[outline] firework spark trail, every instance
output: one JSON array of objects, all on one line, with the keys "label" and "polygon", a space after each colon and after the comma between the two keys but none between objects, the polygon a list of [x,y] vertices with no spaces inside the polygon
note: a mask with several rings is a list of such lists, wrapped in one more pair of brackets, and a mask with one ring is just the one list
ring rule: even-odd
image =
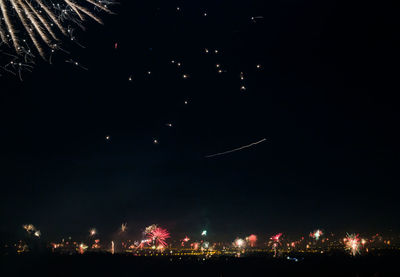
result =
[{"label": "firework spark trail", "polygon": [[17,53],[18,53],[22,52],[20,50],[19,40],[15,33],[15,30],[13,25],[9,17],[6,4],[5,4],[4,0],[0,0],[0,9],[2,13],[6,26],[13,42],[14,47]]},{"label": "firework spark trail", "polygon": [[50,35],[51,35],[53,39],[57,41],[58,39],[55,34],[52,30],[50,26],[43,16],[34,8],[30,2],[25,0],[25,2],[28,6],[34,15],[38,18],[41,23],[45,28]]},{"label": "firework spark trail", "polygon": [[8,44],[8,41],[2,26],[2,22],[0,20],[0,37],[1,41],[0,44],[1,46],[1,42],[6,43],[4,44]]},{"label": "firework spark trail", "polygon": [[77,8],[74,3],[70,2],[67,0],[66,1],[66,3],[69,4],[69,5],[73,11],[77,14],[80,19],[80,20],[84,21],[85,20],[83,16],[81,14]]},{"label": "firework spark trail", "polygon": [[19,6],[19,2],[21,1],[11,1],[11,3],[19,18],[22,24],[26,30],[32,41],[39,53],[43,58],[45,58],[45,54],[44,54],[43,50],[38,41],[37,41],[32,29],[28,24],[28,23],[22,13],[22,9]]},{"label": "firework spark trail", "polygon": [[227,154],[242,150],[256,145],[262,143],[266,141],[265,137],[264,139],[261,140],[244,146],[227,151],[210,155],[205,156],[206,158],[210,158]]},{"label": "firework spark trail", "polygon": [[[83,16],[78,12],[80,11],[86,14],[86,15],[90,17],[94,20],[100,24],[103,24],[102,20],[96,16],[84,7],[79,5],[75,3],[70,1],[71,0],[64,0],[78,15],[81,19],[83,22],[84,20]],[[80,10],[79,11],[75,11],[78,10]]]},{"label": "firework spark trail", "polygon": [[108,13],[113,14],[113,12],[106,7],[92,0],[85,0],[89,3],[90,3],[95,6],[104,11]]},{"label": "firework spark trail", "polygon": [[51,40],[48,38],[47,34],[45,34],[40,26],[40,25],[30,10],[21,0],[17,0],[20,7],[21,7],[25,14],[27,19],[29,20],[39,35],[46,44],[49,45],[51,44]]},{"label": "firework spark trail", "polygon": [[[103,25],[102,19],[84,6],[84,3],[99,10],[112,14],[107,5],[113,2],[109,1],[82,0],[80,5],[76,1],[68,0],[58,0],[59,3],[49,7],[44,0],[0,0],[0,16],[3,20],[0,23],[0,42],[7,44],[12,40],[12,45],[18,55],[23,55],[25,51],[20,45],[20,41],[25,41],[22,36],[28,35],[31,41],[42,58],[46,59],[46,51],[49,47],[53,51],[59,46],[53,42],[59,41],[55,32],[53,25],[60,30],[63,35],[68,36],[68,32],[58,18],[55,12],[60,12],[63,17],[65,15],[68,20],[82,27],[81,23],[86,18],[90,18]],[[25,32],[20,32],[19,27],[25,30]],[[55,7],[65,7],[61,10]],[[43,40],[43,46],[41,43],[39,40]]]},{"label": "firework spark trail", "polygon": [[36,1],[39,5],[46,13],[54,24],[56,24],[56,25],[62,33],[63,33],[66,37],[67,33],[65,29],[58,20],[53,12],[45,5],[43,3],[41,0],[36,0]]}]

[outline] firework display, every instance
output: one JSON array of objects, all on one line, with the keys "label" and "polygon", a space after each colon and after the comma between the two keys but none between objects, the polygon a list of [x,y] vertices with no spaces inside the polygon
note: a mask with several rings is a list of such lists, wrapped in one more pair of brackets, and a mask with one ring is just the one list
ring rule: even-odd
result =
[{"label": "firework display", "polygon": [[[112,0],[82,0],[78,1],[64,0],[53,1],[45,0],[0,0],[0,46],[4,44],[4,52],[0,51],[0,58],[5,58],[6,64],[0,64],[1,68],[10,73],[19,75],[22,81],[21,71],[31,71],[37,55],[52,64],[53,54],[57,51],[69,53],[62,48],[63,40],[73,42],[81,46],[77,40],[75,34],[75,26],[84,30],[84,22],[88,19],[103,25],[103,22],[98,13],[103,12],[113,14],[108,5],[114,4]],[[84,68],[77,62],[72,63],[79,67]]]},{"label": "firework display", "polygon": [[[323,254],[332,251],[344,251],[353,257],[370,253],[372,249],[396,249],[397,242],[393,244],[394,238],[385,238],[378,234],[361,238],[359,234],[348,234],[344,237],[331,233],[322,238],[322,231],[316,230],[310,233],[309,237],[291,238],[279,233],[269,236],[259,236],[252,234],[245,238],[238,237],[229,243],[214,241],[204,241],[203,230],[197,237],[191,238],[187,236],[175,240],[167,229],[161,227],[157,224],[148,225],[142,233],[142,240],[135,241],[131,239],[134,234],[130,234],[126,227],[128,223],[122,223],[119,234],[124,236],[118,236],[117,240],[105,241],[100,241],[98,232],[94,227],[89,230],[89,238],[86,237],[86,242],[74,242],[71,237],[60,242],[49,242],[49,246],[53,252],[67,253],[106,252],[114,254],[119,253],[131,253],[138,256],[145,255],[196,255],[210,257],[221,255],[231,255],[235,257],[240,257],[244,255],[265,254],[275,258],[285,257],[289,260],[298,262],[303,259],[292,257],[296,253],[310,253]],[[29,238],[33,238],[37,241],[42,241],[40,232],[32,223],[21,226],[29,234]],[[29,242],[20,241],[17,252],[28,252],[31,248]],[[318,237],[320,243],[315,243]]]},{"label": "firework display", "polygon": [[109,13],[113,13],[108,9],[108,5],[112,3],[111,1],[97,0],[72,1],[68,0],[55,1],[56,3],[45,0],[25,1],[27,0],[0,0],[0,7],[3,21],[0,26],[0,37],[2,42],[12,47],[17,54],[22,55],[33,55],[25,36],[29,37],[36,51],[44,58],[47,58],[45,46],[51,50],[56,50],[59,46],[60,37],[56,34],[58,32],[65,36],[71,35],[72,30],[66,27],[66,22],[74,22],[79,25],[88,18],[90,18],[101,24],[103,23],[101,19],[95,13],[91,11],[87,4],[98,9]]}]

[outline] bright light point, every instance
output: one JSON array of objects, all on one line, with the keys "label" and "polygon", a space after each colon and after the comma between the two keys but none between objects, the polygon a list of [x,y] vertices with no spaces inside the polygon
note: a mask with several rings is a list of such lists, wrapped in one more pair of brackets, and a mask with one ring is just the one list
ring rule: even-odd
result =
[{"label": "bright light point", "polygon": [[94,228],[92,228],[89,232],[90,236],[93,236],[97,234],[97,230]]},{"label": "bright light point", "polygon": [[122,223],[121,226],[121,232],[125,232],[127,229],[127,223]]},{"label": "bright light point", "polygon": [[202,236],[206,236],[207,234],[207,230],[203,230],[201,234]]}]

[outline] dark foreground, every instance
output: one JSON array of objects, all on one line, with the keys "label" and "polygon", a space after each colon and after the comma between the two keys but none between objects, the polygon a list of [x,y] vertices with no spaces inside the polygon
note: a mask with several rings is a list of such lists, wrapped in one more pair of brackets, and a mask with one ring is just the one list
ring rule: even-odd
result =
[{"label": "dark foreground", "polygon": [[229,257],[220,257],[204,260],[197,257],[171,257],[140,257],[121,255],[97,254],[62,256],[52,254],[8,256],[1,257],[0,266],[0,276],[197,276],[222,277],[245,276],[305,276],[309,277],[314,276],[322,277],[337,276],[365,277],[400,276],[400,255],[396,253],[381,253],[375,255],[352,257],[343,254],[331,255],[316,255],[296,256],[305,260],[296,262],[283,257],[274,259],[270,257],[257,256],[237,258]]}]

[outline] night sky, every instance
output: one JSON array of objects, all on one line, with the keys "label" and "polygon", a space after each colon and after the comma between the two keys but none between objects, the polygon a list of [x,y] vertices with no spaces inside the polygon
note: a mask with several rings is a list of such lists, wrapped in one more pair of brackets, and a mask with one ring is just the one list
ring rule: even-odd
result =
[{"label": "night sky", "polygon": [[[23,82],[4,72],[1,77],[0,110],[1,121],[0,152],[0,178],[2,198],[0,202],[0,233],[13,235],[23,224],[32,223],[48,238],[59,238],[65,235],[86,235],[90,227],[96,227],[102,235],[110,235],[117,230],[122,222],[128,222],[129,232],[138,237],[145,226],[155,223],[167,228],[174,238],[208,229],[211,237],[225,239],[253,233],[263,236],[275,232],[299,234],[318,228],[335,232],[380,232],[399,229],[399,114],[398,102],[399,30],[398,14],[391,4],[362,1],[256,1],[122,1],[112,8],[118,15],[104,15],[105,26],[87,22],[87,31],[77,34],[85,49],[69,44],[70,57],[87,67],[86,71],[64,62],[64,56],[54,56],[53,66],[39,59],[33,73],[23,73]],[[241,151],[212,158],[204,156],[243,146],[264,138],[268,141]],[[224,72],[219,74],[215,64],[220,64]],[[244,84],[240,79],[240,72],[245,74]],[[263,16],[253,22],[251,16]],[[183,63],[180,68],[172,60]],[[239,90],[243,83],[246,91]]]}]

